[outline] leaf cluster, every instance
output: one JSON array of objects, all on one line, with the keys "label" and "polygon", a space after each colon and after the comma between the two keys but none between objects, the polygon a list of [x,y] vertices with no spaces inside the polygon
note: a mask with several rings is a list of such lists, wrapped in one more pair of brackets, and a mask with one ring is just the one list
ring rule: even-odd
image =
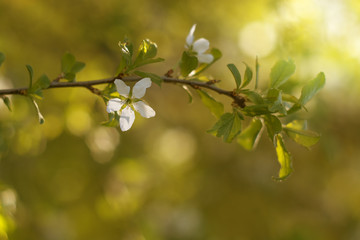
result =
[{"label": "leaf cluster", "polygon": [[116,72],[116,76],[124,76],[129,74],[132,72],[137,75],[141,77],[148,77],[155,83],[160,86],[163,81],[162,78],[155,74],[151,73],[144,72],[136,70],[134,70],[138,68],[145,65],[156,63],[164,61],[164,58],[156,58],[157,52],[157,48],[158,50],[157,44],[148,39],[144,39],[141,43],[138,49],[137,55],[134,57],[134,48],[132,43],[126,39],[123,41],[119,42],[119,46],[121,51],[121,57],[119,65]]},{"label": "leaf cluster", "polygon": [[[320,134],[307,130],[305,121],[296,120],[284,125],[281,119],[286,119],[286,117],[302,109],[307,109],[304,107],[325,84],[325,75],[321,72],[312,80],[305,84],[302,89],[300,97],[298,98],[288,93],[283,92],[282,87],[290,78],[295,72],[295,64],[290,60],[280,60],[272,67],[270,75],[270,83],[268,88],[261,92],[256,89],[245,89],[250,83],[253,77],[252,69],[245,63],[245,67],[244,78],[242,79],[241,74],[237,67],[233,64],[227,65],[235,81],[235,93],[243,96],[247,98],[246,106],[242,108],[233,104],[233,112],[222,114],[209,132],[219,137],[223,137],[224,142],[231,142],[235,139],[245,150],[253,150],[262,134],[262,130],[266,129],[267,134],[274,146],[280,166],[280,170],[276,180],[282,180],[288,177],[293,170],[292,165],[292,156],[287,150],[284,141],[283,135],[286,135],[297,143],[307,148],[309,148],[319,141]],[[252,119],[246,127],[242,127],[242,120],[245,120],[244,116]],[[256,66],[255,79],[258,80],[258,62],[256,61]],[[217,105],[212,101],[208,101],[207,104],[211,103],[210,109]]]}]

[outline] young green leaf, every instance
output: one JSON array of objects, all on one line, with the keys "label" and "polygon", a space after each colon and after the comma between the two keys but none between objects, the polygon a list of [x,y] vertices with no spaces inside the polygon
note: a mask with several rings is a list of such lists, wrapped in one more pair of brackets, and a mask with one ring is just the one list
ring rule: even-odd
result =
[{"label": "young green leaf", "polygon": [[208,68],[218,60],[222,57],[222,54],[220,50],[215,48],[212,48],[210,52],[213,56],[214,58],[212,62],[208,64],[206,63],[201,63],[199,67],[194,70],[194,72],[193,76],[196,76],[200,74],[200,73],[204,71]]},{"label": "young green leaf", "polygon": [[318,142],[320,138],[320,134],[307,130],[306,129],[306,121],[299,121],[295,120],[295,121],[289,123],[283,128],[286,134],[296,142],[301,145],[307,148],[309,148]]},{"label": "young green leaf", "polygon": [[286,125],[286,127],[299,130],[307,130],[307,120],[294,120],[290,122]]},{"label": "young green leaf", "polygon": [[262,127],[262,123],[260,119],[255,118],[254,117],[248,127],[244,130],[238,135],[237,142],[245,149],[249,151],[254,149],[259,138]]},{"label": "young green leaf", "polygon": [[5,56],[1,51],[0,54],[0,67],[5,60]]},{"label": "young green leaf", "polygon": [[246,66],[244,77],[244,81],[241,87],[242,88],[246,87],[251,81],[253,76],[253,73],[250,67],[245,63],[244,63]]},{"label": "young green leaf", "polygon": [[[157,47],[156,43],[153,42],[148,39],[144,39],[146,40],[143,40],[139,48],[139,52],[137,58],[138,59],[142,59],[153,58],[156,56],[157,52]],[[136,63],[136,60],[135,61]]]},{"label": "young green leaf", "polygon": [[226,113],[221,116],[219,120],[209,131],[207,132],[215,135],[218,137],[223,137],[224,142],[232,142],[235,137],[241,132],[241,120],[243,119],[242,115],[239,112],[235,111],[232,113]]},{"label": "young green leaf", "polygon": [[32,86],[33,74],[33,70],[31,66],[30,65],[26,65],[27,71],[28,69],[29,76],[29,80],[30,80],[29,84],[29,88],[33,87]]},{"label": "young green leaf", "polygon": [[282,101],[282,94],[281,90],[280,90],[272,88],[268,90],[267,99],[268,100],[270,104],[269,107],[269,111],[274,113],[277,112],[278,112],[284,115],[287,115],[287,111]]},{"label": "young green leaf", "polygon": [[246,89],[244,90],[240,90],[240,93],[245,95],[252,103],[257,104],[263,104],[264,102],[264,100],[261,95],[254,91],[253,91]]},{"label": "young green leaf", "polygon": [[224,111],[224,107],[223,104],[217,101],[213,98],[206,92],[200,89],[197,89],[198,94],[199,94],[204,105],[209,108],[212,113],[218,118],[222,115]]},{"label": "young green leaf", "polygon": [[11,107],[11,103],[9,98],[5,96],[2,96],[3,101],[6,106],[10,112],[12,111]]},{"label": "young green leaf", "polygon": [[32,85],[32,87],[28,89],[28,95],[32,97],[34,97],[38,99],[42,99],[43,95],[42,93],[42,89],[45,89],[49,87],[51,82],[50,83],[50,79],[44,74]]},{"label": "young green leaf", "polygon": [[198,60],[196,56],[191,56],[188,52],[184,51],[181,59],[180,64],[181,75],[185,77],[189,75],[198,65]]},{"label": "young green leaf", "polygon": [[65,53],[62,58],[61,61],[61,69],[62,73],[66,73],[71,72],[71,70],[74,65],[76,61],[75,56],[70,53]]},{"label": "young green leaf", "polygon": [[75,74],[79,72],[85,67],[85,63],[81,62],[75,62],[70,71],[70,72]]},{"label": "young green leaf", "polygon": [[324,87],[325,83],[325,76],[323,72],[320,72],[313,80],[309,82],[302,88],[301,95],[299,100],[301,105],[305,105],[308,101],[312,99],[312,98],[318,91]]},{"label": "young green leaf", "polygon": [[325,83],[325,76],[323,72],[320,72],[316,77],[305,85],[302,89],[300,98],[297,104],[296,102],[288,111],[287,114],[291,114],[300,110],[307,102],[311,100],[316,93],[324,87]]},{"label": "young green leaf", "polygon": [[129,68],[131,70],[135,68],[137,68],[141,66],[154,63],[162,62],[165,60],[162,58],[150,58],[148,59],[143,59],[143,60],[136,63],[134,63],[134,65]]},{"label": "young green leaf", "polygon": [[295,65],[292,60],[287,61],[283,60],[280,60],[272,67],[270,75],[270,87],[273,88],[277,88],[283,84],[294,74],[295,70]]},{"label": "young green leaf", "polygon": [[112,113],[108,113],[108,121],[107,121],[100,123],[104,126],[110,127],[114,127],[118,126],[119,122],[119,115],[114,112]]},{"label": "young green leaf", "polygon": [[288,102],[292,103],[299,104],[299,98],[298,100],[295,96],[288,94],[286,94],[282,92],[282,99],[284,102]]},{"label": "young green leaf", "polygon": [[132,68],[136,68],[143,65],[153,63],[159,62],[165,60],[161,58],[153,59],[156,56],[157,52],[157,47],[156,43],[153,42],[148,39],[144,39],[146,40],[143,40],[139,48],[138,54],[135,60]]},{"label": "young green leaf", "polygon": [[314,145],[319,141],[320,137],[320,136],[318,133],[306,130],[299,130],[286,127],[285,126],[284,130],[286,134],[296,142],[301,145],[307,148],[308,148]]},{"label": "young green leaf", "polygon": [[34,86],[37,86],[42,89],[45,89],[49,87],[51,82],[49,78],[48,79],[47,75],[43,74],[34,84]]},{"label": "young green leaf", "polygon": [[214,58],[211,64],[218,60],[222,57],[222,54],[220,50],[216,48],[212,48],[210,51],[210,52],[213,56]]},{"label": "young green leaf", "polygon": [[123,66],[130,66],[132,61],[133,51],[133,45],[126,40],[122,42],[120,40],[119,44],[118,44],[121,50],[121,54],[122,60],[120,60],[124,62]]},{"label": "young green leaf", "polygon": [[280,120],[275,116],[273,115],[269,114],[264,116],[265,125],[268,133],[268,135],[271,141],[275,144],[275,136],[278,134],[282,131],[282,125]]},{"label": "young green leaf", "polygon": [[235,65],[233,64],[228,64],[227,66],[228,68],[231,72],[235,80],[237,89],[239,89],[241,84],[241,75],[239,71]]},{"label": "young green leaf", "polygon": [[293,172],[292,163],[292,158],[291,154],[287,151],[283,142],[283,140],[280,134],[277,134],[276,137],[276,150],[278,161],[280,165],[280,169],[278,177],[274,178],[276,180],[280,181],[285,179]]},{"label": "young green leaf", "polygon": [[151,73],[143,72],[139,71],[135,71],[134,73],[139,76],[144,78],[148,77],[152,80],[151,81],[160,86],[161,86],[161,85],[163,81],[163,79],[159,76],[155,74]]},{"label": "young green leaf", "polygon": [[268,104],[257,104],[255,105],[251,105],[247,106],[242,109],[242,112],[247,116],[253,117],[267,114],[271,113],[268,108]]},{"label": "young green leaf", "polygon": [[70,82],[74,82],[76,78],[76,74],[71,72],[68,72],[70,73],[66,73],[64,76],[64,79],[66,79],[70,81]]}]

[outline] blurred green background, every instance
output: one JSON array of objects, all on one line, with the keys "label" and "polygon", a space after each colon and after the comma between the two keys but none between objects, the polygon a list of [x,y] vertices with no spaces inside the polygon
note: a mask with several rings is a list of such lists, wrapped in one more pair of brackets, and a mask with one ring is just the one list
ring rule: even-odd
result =
[{"label": "blurred green background", "polygon": [[131,240],[160,240],[207,239],[211,240],[254,239],[360,239],[360,149],[359,145],[360,43],[360,3],[356,0],[250,0],[197,1],[95,0],[62,1],[47,0],[0,0],[0,49],[7,57],[0,70],[0,88],[23,87],[29,83],[25,65],[30,64],[34,69],[36,78],[45,73],[53,80],[60,72],[60,59],[67,50],[88,65],[78,76],[78,81],[91,80],[114,76],[120,57],[118,42],[126,36],[138,45],[142,39],[149,38],[159,45],[158,55],[167,60],[146,69],[160,75],[174,66],[181,55],[189,29],[196,22],[195,38],[205,37],[210,40],[211,47],[219,48],[224,56],[207,73],[214,78],[223,80],[219,86],[231,90],[235,85],[225,64],[234,63],[243,70],[242,60],[254,67],[255,57],[259,55],[261,84],[265,87],[272,64],[280,58],[292,58],[298,67],[294,79],[305,84],[323,70],[327,78],[326,86],[307,107],[309,112],[302,113],[300,117],[309,120],[309,127],[323,134],[320,142],[309,151],[287,139],[288,150],[293,153],[295,173],[283,183],[274,182],[271,177],[277,175],[278,165],[275,152],[265,135],[254,152],[246,152],[236,143],[228,144],[206,133],[216,120],[195,96],[193,104],[188,104],[188,95],[177,86],[163,84],[162,89],[155,85],[148,90],[145,98],[157,113],[156,118],[144,119],[138,116],[131,131],[123,133],[117,128],[106,128],[100,124],[108,118],[102,100],[85,89],[52,89],[44,92],[44,100],[38,103],[47,122],[39,126],[34,108],[28,98],[12,95],[13,111],[9,112],[3,103],[0,108],[0,239],[57,240],[85,239],[106,240],[120,239]]}]

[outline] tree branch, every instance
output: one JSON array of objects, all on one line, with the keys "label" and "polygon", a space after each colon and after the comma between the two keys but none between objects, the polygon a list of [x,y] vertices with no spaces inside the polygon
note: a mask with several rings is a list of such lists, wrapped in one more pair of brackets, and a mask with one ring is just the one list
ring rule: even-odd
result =
[{"label": "tree branch", "polygon": [[[197,81],[180,79],[171,77],[164,76],[160,78],[162,78],[165,83],[169,83],[187,85],[191,86],[195,89],[204,88],[211,90],[219,94],[227,96],[233,99],[236,104],[241,107],[245,107],[245,98],[239,95],[233,91],[229,91],[213,86],[216,81],[202,82]],[[118,77],[113,77],[111,78],[107,78],[103,79],[86,81],[72,82],[66,82],[52,81],[49,87],[43,90],[54,88],[62,88],[79,87],[83,87],[88,89],[95,94],[100,95],[100,91],[92,86],[96,85],[113,83]],[[7,95],[26,95],[28,88],[24,87],[22,88],[4,89],[0,90],[0,96]],[[129,76],[120,78],[125,82],[130,82],[139,81],[143,77],[133,76]]]}]

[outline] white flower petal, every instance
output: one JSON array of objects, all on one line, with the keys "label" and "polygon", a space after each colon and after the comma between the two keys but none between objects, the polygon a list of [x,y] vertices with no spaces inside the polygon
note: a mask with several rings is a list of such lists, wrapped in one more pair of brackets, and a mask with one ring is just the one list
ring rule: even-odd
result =
[{"label": "white flower petal", "polygon": [[125,84],[121,79],[116,79],[114,82],[116,86],[117,90],[117,92],[121,95],[125,97],[128,97],[130,92],[130,87]]},{"label": "white flower petal", "polygon": [[107,108],[106,108],[108,113],[115,112],[120,110],[124,103],[121,99],[117,98],[112,98],[114,99],[110,99],[107,104]]},{"label": "white flower petal", "polygon": [[122,131],[126,131],[130,129],[133,124],[133,123],[135,119],[135,114],[133,110],[132,110],[130,106],[126,106],[121,112],[120,118],[119,120],[120,128]]},{"label": "white flower petal", "polygon": [[136,111],[140,113],[142,117],[146,118],[150,118],[155,116],[156,113],[155,112],[151,107],[144,102],[143,101],[140,101],[133,103],[133,106]]},{"label": "white flower petal", "polygon": [[147,88],[151,86],[151,79],[149,78],[143,78],[134,85],[132,92],[132,98],[142,98],[145,94]]},{"label": "white flower petal", "polygon": [[196,40],[193,45],[193,50],[198,53],[200,54],[203,53],[209,49],[209,46],[210,44],[208,40],[204,38],[199,38],[201,39]]},{"label": "white flower petal", "polygon": [[187,37],[186,38],[186,42],[187,46],[191,46],[194,40],[194,33],[196,28],[196,24],[194,24],[190,30],[190,31]]},{"label": "white flower petal", "polygon": [[198,54],[197,57],[199,62],[202,63],[207,63],[207,64],[211,63],[214,59],[214,58],[212,54]]}]

